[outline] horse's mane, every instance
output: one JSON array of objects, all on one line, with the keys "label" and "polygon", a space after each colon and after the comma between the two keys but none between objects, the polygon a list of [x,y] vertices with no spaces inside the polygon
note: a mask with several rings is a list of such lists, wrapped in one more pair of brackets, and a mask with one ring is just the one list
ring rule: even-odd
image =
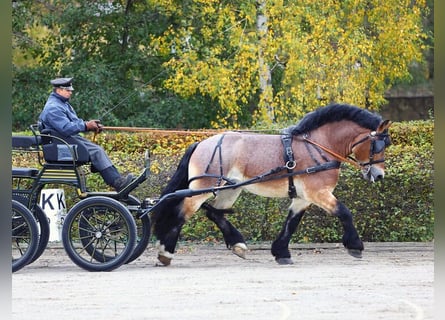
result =
[{"label": "horse's mane", "polygon": [[332,104],[317,109],[309,113],[302,118],[296,125],[288,127],[284,131],[292,134],[293,135],[297,135],[309,132],[320,127],[325,124],[338,121],[345,120],[353,121],[362,127],[372,130],[376,130],[382,119],[380,115],[358,107],[356,106],[344,104]]}]

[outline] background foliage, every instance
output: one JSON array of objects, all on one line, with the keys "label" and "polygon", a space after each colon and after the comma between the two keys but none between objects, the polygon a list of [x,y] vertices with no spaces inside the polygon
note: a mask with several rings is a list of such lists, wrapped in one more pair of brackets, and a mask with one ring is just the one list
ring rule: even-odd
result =
[{"label": "background foliage", "polygon": [[[345,164],[343,165],[339,182],[334,194],[351,210],[360,236],[366,241],[430,241],[434,239],[434,220],[433,189],[434,177],[433,138],[434,124],[432,119],[427,121],[395,122],[390,129],[392,144],[386,151],[386,175],[383,181],[372,184],[362,179],[357,169]],[[214,131],[188,132],[153,131],[140,133],[121,133],[105,132],[97,136],[97,142],[105,148],[120,171],[140,172],[143,167],[143,155],[146,150],[151,151],[151,174],[148,180],[141,185],[132,193],[139,198],[157,198],[176,168],[180,158],[187,147],[195,141],[199,141],[215,133]],[[234,206],[235,213],[227,217],[243,234],[247,241],[271,241],[276,237],[287,214],[289,200],[259,197],[248,193],[243,193]],[[316,206],[311,206],[304,217],[292,241],[297,242],[341,242],[342,230],[337,218],[328,215]],[[223,241],[222,235],[200,210],[184,225],[181,240],[194,240]],[[88,174],[88,186],[91,191],[108,189],[99,174]],[[14,155],[12,165],[25,167],[36,166],[35,158],[28,155]],[[74,190],[65,188],[68,208],[76,201]]]},{"label": "background foliage", "polygon": [[395,84],[425,81],[433,77],[432,61],[433,33],[433,0],[351,0],[345,1],[189,0],[38,0],[13,1],[13,128],[20,131],[36,121],[50,91],[49,80],[57,76],[75,76],[75,93],[71,101],[82,118],[98,118],[111,125],[170,128],[249,128],[255,125],[285,122],[332,101],[349,103],[376,110],[384,103],[384,92]]},{"label": "background foliage", "polygon": [[[175,128],[253,128],[271,133],[290,124],[307,112],[332,101],[350,103],[377,111],[382,104],[385,91],[398,84],[420,83],[433,78],[433,0],[349,0],[345,1],[191,0],[17,0],[12,2],[13,42],[12,126],[14,131],[24,130],[36,120],[50,92],[49,80],[58,76],[75,76],[72,103],[81,118],[100,118],[108,126]],[[367,241],[421,241],[433,239],[433,121],[397,123],[391,128],[394,145],[387,150],[387,175],[383,183],[366,184],[355,170],[345,166],[335,194],[353,211],[359,233]],[[134,192],[139,197],[157,197],[174,170],[186,146],[213,133],[173,133],[157,132],[132,134],[106,132],[96,138],[112,156],[114,163],[123,171],[141,171],[144,150],[150,149],[152,156],[152,176]],[[243,193],[230,217],[249,241],[274,239],[285,218],[289,201],[263,198]],[[341,231],[337,220],[312,206],[303,220],[293,241],[339,241]],[[222,240],[219,231],[201,214],[197,214],[184,226],[183,239]],[[104,190],[106,186],[97,174],[89,174],[89,189]],[[25,155],[13,156],[14,166],[30,166],[34,161]],[[68,202],[77,200],[66,189]]]}]

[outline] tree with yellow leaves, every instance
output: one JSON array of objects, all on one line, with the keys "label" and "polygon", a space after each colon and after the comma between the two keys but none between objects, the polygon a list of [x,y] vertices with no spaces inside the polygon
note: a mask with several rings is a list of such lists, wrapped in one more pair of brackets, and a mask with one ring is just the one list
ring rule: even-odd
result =
[{"label": "tree with yellow leaves", "polygon": [[421,19],[426,7],[425,0],[331,0],[319,1],[307,0],[289,1],[279,0],[235,1],[197,0],[182,1],[166,0],[152,0],[173,22],[166,32],[152,40],[160,52],[175,54],[165,65],[170,71],[170,76],[165,83],[166,87],[183,96],[203,95],[212,98],[217,116],[212,127],[238,127],[244,123],[267,123],[298,118],[307,112],[334,101],[354,104],[377,111],[384,102],[384,93],[397,81],[409,78],[409,66],[414,63],[422,63],[422,53],[425,34],[422,29]]}]

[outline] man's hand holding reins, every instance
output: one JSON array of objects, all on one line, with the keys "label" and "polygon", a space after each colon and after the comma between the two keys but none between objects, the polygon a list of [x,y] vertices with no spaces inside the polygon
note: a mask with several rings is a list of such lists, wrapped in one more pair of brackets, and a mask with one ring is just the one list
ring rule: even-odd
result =
[{"label": "man's hand holding reins", "polygon": [[103,131],[103,127],[104,127],[100,122],[100,120],[90,120],[86,122],[85,121],[86,131],[94,131],[95,133],[99,133]]}]

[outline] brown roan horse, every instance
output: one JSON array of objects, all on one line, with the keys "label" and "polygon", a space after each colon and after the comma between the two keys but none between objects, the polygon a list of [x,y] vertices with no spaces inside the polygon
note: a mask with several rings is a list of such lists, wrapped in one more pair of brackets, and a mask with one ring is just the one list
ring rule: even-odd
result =
[{"label": "brown roan horse", "polygon": [[362,256],[363,244],[353,223],[352,215],[348,208],[335,197],[332,193],[338,181],[341,162],[349,162],[359,168],[364,178],[372,183],[384,178],[384,150],[390,143],[388,132],[391,121],[383,120],[380,115],[358,107],[344,104],[331,104],[309,113],[295,125],[284,129],[281,135],[264,134],[240,132],[227,132],[215,135],[189,147],[180,162],[176,171],[163,191],[160,200],[153,208],[154,233],[157,238],[158,258],[163,265],[170,265],[182,226],[199,208],[205,209],[207,217],[215,223],[221,231],[227,246],[235,254],[244,258],[247,250],[245,240],[239,231],[224,217],[243,190],[265,197],[292,198],[289,212],[280,233],[272,244],[271,252],[279,264],[293,264],[288,246],[292,235],[295,231],[306,209],[310,204],[314,204],[339,218],[344,230],[342,241],[349,254],[358,258]]}]

